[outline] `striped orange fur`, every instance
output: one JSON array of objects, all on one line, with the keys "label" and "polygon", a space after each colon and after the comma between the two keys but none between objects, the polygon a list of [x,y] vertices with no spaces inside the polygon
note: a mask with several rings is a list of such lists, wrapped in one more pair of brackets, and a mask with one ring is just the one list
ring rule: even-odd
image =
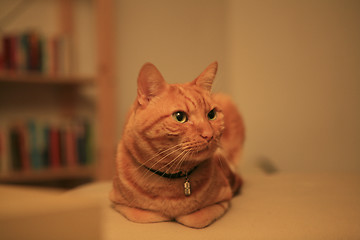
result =
[{"label": "striped orange fur", "polygon": [[[211,87],[217,71],[217,63],[213,62],[195,80],[184,84],[167,84],[161,74],[153,64],[148,63],[143,66],[138,77],[138,91],[137,98],[129,112],[123,135],[118,147],[116,162],[116,174],[113,180],[113,188],[110,195],[114,208],[131,221],[144,222],[177,221],[189,227],[200,228],[207,226],[223,215],[229,207],[230,200],[240,189],[242,182],[241,178],[235,172],[237,160],[241,152],[244,140],[244,128],[241,116],[228,96],[217,94],[211,94]],[[186,196],[183,192],[188,184],[190,189]]]}]

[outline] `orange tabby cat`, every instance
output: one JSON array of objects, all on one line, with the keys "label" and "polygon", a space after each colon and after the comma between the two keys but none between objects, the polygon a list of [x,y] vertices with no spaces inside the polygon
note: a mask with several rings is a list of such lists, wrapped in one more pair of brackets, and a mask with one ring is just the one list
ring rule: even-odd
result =
[{"label": "orange tabby cat", "polygon": [[116,172],[110,197],[115,209],[131,221],[143,223],[174,220],[189,227],[200,228],[207,226],[220,217],[228,210],[231,198],[239,191],[242,183],[241,178],[235,173],[236,161],[242,147],[244,139],[244,131],[242,119],[236,108],[229,98],[223,95],[214,95],[210,93],[217,69],[217,65],[215,61],[205,69],[198,78],[191,82],[184,84],[167,84],[158,70],[150,63],[145,64],[141,69],[138,79],[138,93],[137,98],[129,113],[122,139],[118,146],[118,150],[116,162]]}]

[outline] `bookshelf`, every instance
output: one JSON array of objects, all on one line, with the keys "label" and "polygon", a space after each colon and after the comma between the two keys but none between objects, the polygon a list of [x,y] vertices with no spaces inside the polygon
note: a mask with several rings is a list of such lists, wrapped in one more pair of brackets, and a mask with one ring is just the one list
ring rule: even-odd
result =
[{"label": "bookshelf", "polygon": [[[69,120],[58,120],[62,119],[70,119],[85,118],[90,119],[93,132],[91,156],[92,160],[83,164],[77,164],[70,166],[65,158],[61,166],[52,166],[51,162],[45,167],[39,169],[31,168],[12,169],[10,166],[5,172],[0,169],[0,183],[26,184],[30,183],[39,184],[52,181],[71,180],[77,181],[82,180],[101,180],[110,179],[112,175],[116,144],[115,139],[115,80],[114,37],[113,30],[114,26],[113,17],[114,4],[113,0],[94,0],[93,4],[96,21],[95,27],[97,56],[96,61],[96,72],[94,76],[81,76],[71,73],[50,74],[33,71],[11,71],[0,69],[0,99],[4,104],[0,105],[0,114],[10,116],[15,114],[17,120],[22,116],[16,113],[24,112],[22,121],[26,122],[35,116],[42,115],[39,119],[56,119],[51,121],[60,122]],[[73,13],[73,0],[53,0],[59,3],[59,31],[67,36],[73,36],[74,32]],[[22,96],[19,101],[16,96]]]}]

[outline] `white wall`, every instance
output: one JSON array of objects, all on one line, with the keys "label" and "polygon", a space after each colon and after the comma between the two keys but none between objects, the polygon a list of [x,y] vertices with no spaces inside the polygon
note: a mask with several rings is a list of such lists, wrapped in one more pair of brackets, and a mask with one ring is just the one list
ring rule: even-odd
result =
[{"label": "white wall", "polygon": [[229,78],[233,96],[242,109],[247,124],[247,137],[245,160],[252,164],[259,156],[266,156],[273,160],[281,170],[294,171],[360,171],[360,13],[360,1],[342,1],[321,0],[289,1],[285,0],[267,1],[234,1],[230,1],[228,16],[229,36],[227,42],[229,57],[228,61],[230,69]]}]

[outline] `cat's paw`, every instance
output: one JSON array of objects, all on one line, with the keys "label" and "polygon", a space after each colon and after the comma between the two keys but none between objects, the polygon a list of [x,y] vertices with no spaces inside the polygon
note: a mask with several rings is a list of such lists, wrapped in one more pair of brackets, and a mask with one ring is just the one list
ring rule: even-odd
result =
[{"label": "cat's paw", "polygon": [[151,223],[158,222],[171,221],[171,219],[170,218],[165,216],[158,212],[148,211],[150,210],[145,210],[137,208],[130,207],[123,205],[113,205],[114,209],[121,213],[124,216],[129,220],[134,222],[141,223]]},{"label": "cat's paw", "polygon": [[181,216],[176,218],[176,221],[186,226],[194,228],[203,228],[208,226],[225,214],[225,213],[228,209],[230,205],[228,201],[224,202],[222,202],[206,207],[187,215]]}]

